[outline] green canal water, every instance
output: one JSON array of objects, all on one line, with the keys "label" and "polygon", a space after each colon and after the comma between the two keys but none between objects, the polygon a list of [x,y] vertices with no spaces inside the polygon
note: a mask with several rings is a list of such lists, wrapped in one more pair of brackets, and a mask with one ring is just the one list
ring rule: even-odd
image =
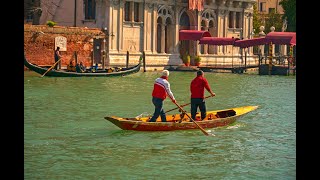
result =
[{"label": "green canal water", "polygon": [[[24,175],[25,179],[179,179],[260,179],[296,179],[296,76],[262,76],[251,74],[211,73],[204,74],[216,95],[206,100],[208,110],[222,109],[250,105],[259,105],[258,109],[240,118],[231,126],[209,129],[217,136],[206,136],[199,130],[163,132],[143,132],[122,130],[103,118],[107,116],[133,117],[143,114],[153,114],[153,107],[151,100],[151,94],[155,78],[159,77],[160,72],[141,72],[124,77],[68,78],[41,77],[33,72],[25,71],[24,76]],[[178,105],[189,103],[189,84],[196,74],[193,72],[170,72],[169,80]],[[165,111],[177,107],[167,98],[164,105]],[[185,106],[185,110],[190,111],[190,106]],[[179,111],[172,111],[173,115]],[[210,95],[206,92],[205,96]]]}]

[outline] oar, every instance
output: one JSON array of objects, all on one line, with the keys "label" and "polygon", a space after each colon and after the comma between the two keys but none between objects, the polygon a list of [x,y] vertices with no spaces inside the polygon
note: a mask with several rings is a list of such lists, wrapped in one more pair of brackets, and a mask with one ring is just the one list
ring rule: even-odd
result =
[{"label": "oar", "polygon": [[[166,113],[167,113],[174,110],[179,109],[178,107],[171,109],[165,112]],[[188,104],[180,105],[180,107],[182,107],[192,104],[190,103],[186,103]],[[214,97],[210,95],[210,96],[205,97],[204,99],[211,97]]]},{"label": "oar", "polygon": [[215,136],[215,135],[211,133],[212,134],[210,134],[202,128],[199,124],[194,121],[196,120],[194,120],[188,115],[186,111],[183,110],[181,106],[180,106],[176,103],[174,101],[174,104],[176,104],[178,108],[190,118],[197,126],[206,136],[212,135],[210,136]]},{"label": "oar", "polygon": [[41,77],[42,77],[48,72],[61,60],[63,59],[61,57],[57,62],[53,64],[54,65],[50,67]]}]

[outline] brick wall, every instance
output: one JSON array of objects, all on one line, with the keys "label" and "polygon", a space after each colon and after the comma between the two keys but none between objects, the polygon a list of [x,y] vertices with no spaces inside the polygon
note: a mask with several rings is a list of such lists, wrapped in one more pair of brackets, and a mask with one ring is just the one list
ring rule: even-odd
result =
[{"label": "brick wall", "polygon": [[34,25],[24,24],[24,51],[27,59],[32,63],[39,65],[54,65],[54,38],[57,36],[63,36],[67,38],[67,51],[61,52],[63,59],[61,60],[62,66],[66,66],[69,62],[72,57],[73,57],[74,51],[78,51],[78,62],[82,61],[86,66],[91,66],[91,55],[93,44],[91,39],[95,36],[103,36],[103,33],[100,29],[96,28],[70,27],[54,26],[56,27],[49,27],[45,25]]}]

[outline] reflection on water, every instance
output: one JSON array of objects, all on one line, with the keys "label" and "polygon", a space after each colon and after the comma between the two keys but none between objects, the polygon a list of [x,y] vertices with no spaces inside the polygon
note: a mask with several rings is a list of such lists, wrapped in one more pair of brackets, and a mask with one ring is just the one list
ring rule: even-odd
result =
[{"label": "reflection on water", "polygon": [[[235,123],[228,127],[221,127],[214,129],[208,129],[217,136],[206,136],[199,130],[164,132],[146,132],[124,131],[104,119],[105,116],[135,117],[144,113],[153,114],[153,107],[151,100],[151,95],[154,79],[160,76],[159,72],[143,72],[124,77],[82,78],[64,78],[42,77],[32,72],[25,72],[24,87],[24,173],[25,179],[158,179],[267,179],[294,179],[296,175],[296,79],[292,76],[261,76],[255,75],[220,73],[209,73],[205,74],[216,96],[206,100],[208,110],[222,109],[248,105],[259,105],[258,109],[242,117]],[[169,78],[172,90],[179,104],[185,104],[190,102],[189,85],[196,73],[190,72],[171,72]],[[165,111],[177,107],[167,99],[164,106]],[[190,112],[190,106],[185,106],[185,110]],[[171,111],[173,115],[179,111]]]}]

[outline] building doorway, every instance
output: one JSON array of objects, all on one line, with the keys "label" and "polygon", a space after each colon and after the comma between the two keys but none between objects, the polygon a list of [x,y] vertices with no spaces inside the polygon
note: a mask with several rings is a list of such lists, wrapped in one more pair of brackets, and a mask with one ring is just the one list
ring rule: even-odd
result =
[{"label": "building doorway", "polygon": [[97,64],[102,64],[102,58],[101,60],[102,55],[101,57],[102,45],[101,47],[102,42],[100,38],[94,38],[93,43],[93,64],[99,63]]},{"label": "building doorway", "polygon": [[[190,20],[188,14],[185,12],[183,12],[180,18],[179,24],[180,26],[179,30],[189,30],[190,28]],[[179,47],[179,52],[181,56],[185,55],[186,54],[190,55],[190,41],[188,40],[182,40],[181,42],[180,40]]]}]

